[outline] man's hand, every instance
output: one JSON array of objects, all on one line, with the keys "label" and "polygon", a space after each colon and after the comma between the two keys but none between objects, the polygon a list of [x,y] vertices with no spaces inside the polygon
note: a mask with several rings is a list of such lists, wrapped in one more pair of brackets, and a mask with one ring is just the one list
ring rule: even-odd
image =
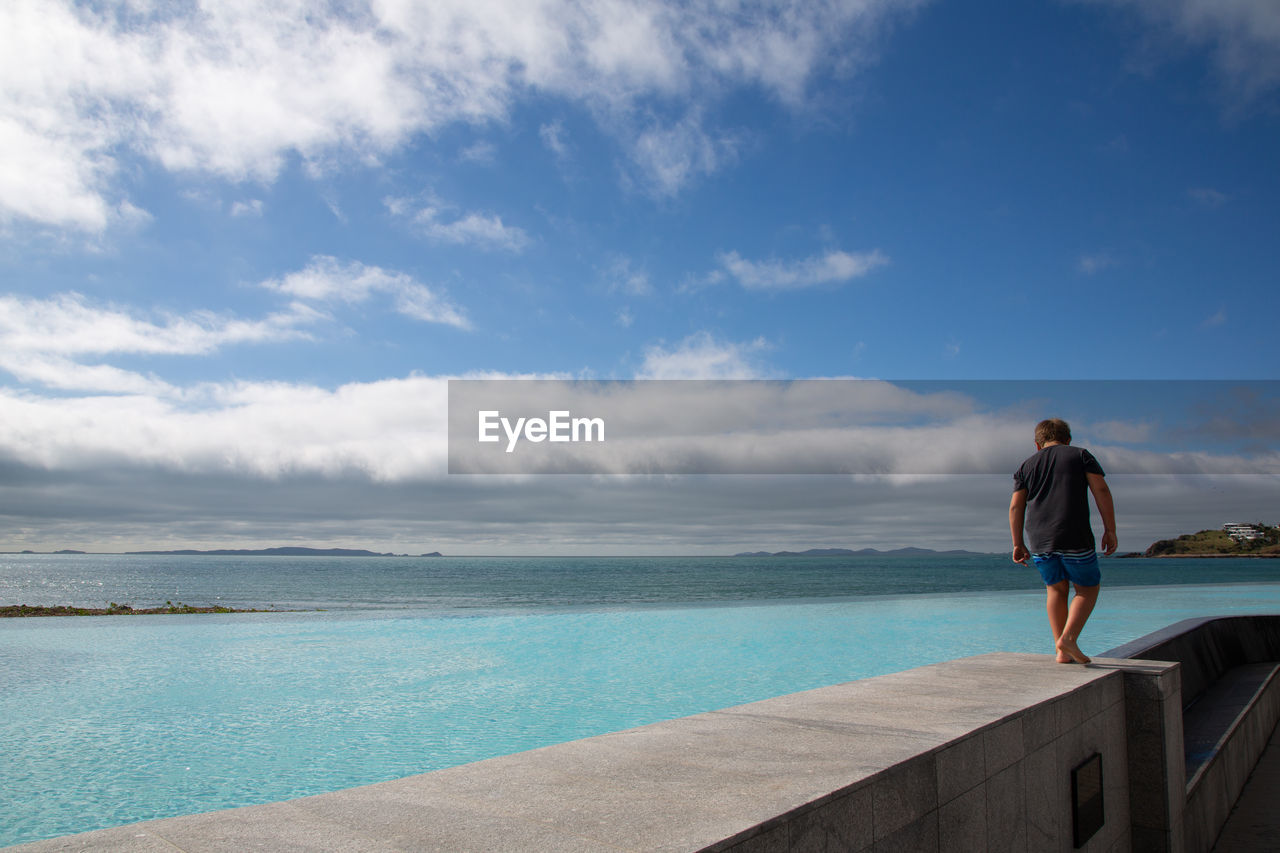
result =
[{"label": "man's hand", "polygon": [[1024,545],[1019,544],[1014,546],[1012,554],[1012,558],[1013,562],[1024,565],[1029,565],[1030,553]]},{"label": "man's hand", "polygon": [[1104,555],[1109,556],[1113,554],[1117,550],[1118,544],[1116,533],[1110,529],[1104,532],[1101,541],[1102,551]]}]

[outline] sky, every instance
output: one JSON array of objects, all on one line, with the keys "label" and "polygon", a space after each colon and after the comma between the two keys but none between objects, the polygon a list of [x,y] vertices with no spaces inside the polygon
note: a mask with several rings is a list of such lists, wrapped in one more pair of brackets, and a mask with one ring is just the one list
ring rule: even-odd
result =
[{"label": "sky", "polygon": [[[0,550],[262,547],[292,544],[454,554],[710,554],[811,547],[1006,548],[1009,475],[994,464],[1032,451],[1031,429],[1042,416],[1069,415],[1078,439],[1112,467],[1122,551],[1231,520],[1280,520],[1277,294],[1280,236],[1280,7],[1270,0],[1051,0],[1023,3],[893,0],[533,1],[95,2],[8,0],[0,15]],[[449,475],[448,380],[785,380],[841,378],[885,381],[900,407],[873,439],[945,459],[981,449],[987,474],[907,466],[869,475]],[[810,421],[786,439],[804,445],[832,423]]]}]

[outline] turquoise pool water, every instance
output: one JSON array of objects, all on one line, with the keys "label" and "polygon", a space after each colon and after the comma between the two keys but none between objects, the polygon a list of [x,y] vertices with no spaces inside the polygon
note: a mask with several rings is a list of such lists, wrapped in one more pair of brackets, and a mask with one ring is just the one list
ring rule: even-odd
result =
[{"label": "turquoise pool water", "polygon": [[[581,607],[468,611],[398,610],[184,616],[0,620],[0,747],[6,759],[0,766],[0,845],[158,817],[271,801],[368,783],[988,650],[1049,651],[1041,591],[991,591],[683,606]],[[1280,582],[1106,589],[1081,645],[1098,652],[1186,617],[1231,613],[1280,612]]]}]

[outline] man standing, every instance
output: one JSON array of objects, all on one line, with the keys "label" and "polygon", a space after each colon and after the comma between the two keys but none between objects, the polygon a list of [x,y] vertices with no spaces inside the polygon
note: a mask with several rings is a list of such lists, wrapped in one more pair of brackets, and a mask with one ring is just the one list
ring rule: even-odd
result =
[{"label": "man standing", "polygon": [[[1091,661],[1077,646],[1077,639],[1097,601],[1100,584],[1100,572],[1089,515],[1088,496],[1091,492],[1104,525],[1102,552],[1109,556],[1116,551],[1117,543],[1113,500],[1101,466],[1088,450],[1070,446],[1071,436],[1068,424],[1059,418],[1041,421],[1034,430],[1037,453],[1025,460],[1014,475],[1014,489],[1009,510],[1014,562],[1025,565],[1032,559],[1046,584],[1048,620],[1054,636],[1058,662],[1087,664]],[[1024,524],[1030,540],[1030,551],[1024,538]],[[1076,594],[1069,602],[1069,593],[1073,584]]]}]

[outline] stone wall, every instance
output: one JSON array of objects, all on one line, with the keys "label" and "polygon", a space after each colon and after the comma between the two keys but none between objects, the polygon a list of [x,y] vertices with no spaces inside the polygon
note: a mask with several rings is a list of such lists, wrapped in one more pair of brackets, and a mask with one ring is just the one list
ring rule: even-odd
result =
[{"label": "stone wall", "polygon": [[[1155,720],[1154,711],[1137,698],[1129,701],[1130,752],[1142,748],[1143,733],[1152,726],[1179,727],[1183,751],[1167,755],[1182,762],[1185,787],[1179,790],[1171,766],[1164,781],[1168,804],[1139,803],[1140,799],[1154,799],[1154,787],[1134,786],[1135,849],[1178,850],[1200,853],[1211,850],[1280,716],[1280,615],[1256,615],[1188,619],[1104,653],[1112,657],[1151,658],[1180,663],[1179,715],[1172,716],[1173,702],[1165,703],[1163,720]],[[1170,836],[1160,829],[1162,820]]]},{"label": "stone wall", "polygon": [[[1071,770],[1095,754],[1102,756],[1105,820],[1101,829],[1080,848],[1086,851],[1128,850],[1130,829],[1128,749],[1126,743],[1124,673],[1111,667],[1106,675],[969,732],[902,763],[865,778],[828,798],[781,816],[705,850],[750,853],[791,850],[958,851],[1073,851]],[[990,656],[985,663],[1002,665],[1006,656]],[[1038,667],[1058,666],[1045,659],[1035,661]]]}]

